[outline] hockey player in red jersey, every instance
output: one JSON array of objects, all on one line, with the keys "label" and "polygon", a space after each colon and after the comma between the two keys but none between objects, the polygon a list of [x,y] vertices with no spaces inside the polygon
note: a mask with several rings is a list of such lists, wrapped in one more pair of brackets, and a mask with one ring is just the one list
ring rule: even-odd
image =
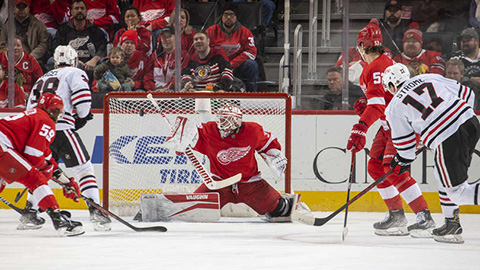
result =
[{"label": "hockey player in red jersey", "polygon": [[[17,182],[26,186],[33,194],[33,198],[42,210],[46,211],[51,218],[55,229],[68,236],[80,235],[84,233],[81,223],[70,219],[70,213],[66,211],[61,211],[52,191],[47,183],[52,176],[53,171],[57,166],[52,157],[49,146],[55,137],[56,131],[55,124],[63,109],[63,103],[60,97],[51,93],[45,93],[40,98],[37,107],[19,114],[0,119],[0,177],[7,183]],[[73,188],[75,192],[64,189],[65,197],[78,201],[79,195],[79,187],[72,179],[65,181],[66,185]],[[36,213],[32,212],[22,216],[22,219],[29,219],[33,225],[40,225],[44,223],[43,219],[36,216]]]},{"label": "hockey player in red jersey", "polygon": [[476,96],[471,89],[454,81],[435,74],[426,74],[417,76],[411,79],[408,69],[405,65],[398,63],[387,68],[383,76],[384,86],[395,95],[385,111],[387,120],[391,129],[393,144],[398,151],[390,166],[398,173],[406,172],[415,158],[415,133],[420,134],[422,143],[427,147],[434,150],[434,175],[438,183],[440,202],[445,219],[445,224],[432,232],[436,241],[452,243],[463,243],[462,230],[459,219],[459,212],[458,205],[480,205],[480,183],[471,184],[467,182],[468,174],[467,174],[475,147],[480,137],[480,124],[472,108]]},{"label": "hockey player in red jersey", "polygon": [[[377,20],[372,20],[366,27],[361,30],[357,37],[357,44],[359,52],[367,63],[360,77],[360,84],[367,97],[367,104],[357,124],[353,126],[347,145],[347,149],[357,153],[365,147],[367,130],[377,120],[381,120],[381,126],[374,139],[369,153],[368,172],[373,179],[377,180],[390,170],[390,162],[396,153],[395,149],[392,144],[390,131],[386,122],[384,112],[386,106],[390,101],[392,97],[391,93],[385,91],[382,85],[382,76],[384,69],[393,64],[393,60],[385,53],[382,44],[382,35]],[[389,211],[384,220],[373,224],[376,235],[406,235],[410,234],[414,237],[432,237],[428,230],[432,230],[435,225],[426,202],[416,181],[407,173],[400,175],[392,175],[376,186]],[[400,194],[417,216],[416,223],[406,227],[407,221],[404,212]]]},{"label": "hockey player in red jersey", "polygon": [[[288,199],[284,197],[265,181],[262,177],[255,157],[255,153],[263,155],[272,169],[279,174],[283,174],[287,163],[285,156],[281,153],[281,147],[278,141],[270,132],[264,131],[262,126],[253,122],[242,122],[242,111],[235,104],[226,104],[218,113],[216,121],[210,121],[199,125],[195,128],[187,129],[182,133],[176,132],[174,138],[176,152],[184,152],[189,145],[195,150],[207,156],[210,161],[210,170],[213,177],[219,179],[225,179],[237,174],[242,173],[242,179],[239,183],[214,191],[220,194],[220,208],[229,203],[244,203],[261,215],[265,214],[267,218],[288,217],[291,213],[292,207],[298,200],[298,195]],[[203,184],[196,189],[195,193],[212,192]]]}]

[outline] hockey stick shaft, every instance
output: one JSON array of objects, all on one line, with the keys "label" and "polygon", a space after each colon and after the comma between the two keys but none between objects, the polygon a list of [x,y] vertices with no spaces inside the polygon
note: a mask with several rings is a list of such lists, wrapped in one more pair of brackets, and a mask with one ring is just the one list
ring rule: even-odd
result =
[{"label": "hockey stick shaft", "polygon": [[[218,181],[214,181],[209,174],[198,160],[192,151],[191,147],[189,146],[185,149],[185,154],[199,174],[201,178],[204,183],[210,190],[214,190],[226,187],[238,182],[241,180],[241,174],[238,174],[227,179],[222,180]],[[151,93],[146,96],[158,111],[162,117],[171,129],[172,125],[167,118],[157,102],[153,97]]]},{"label": "hockey stick shaft", "polygon": [[0,196],[0,200],[8,206],[17,212],[22,215],[26,214],[26,211],[25,210],[18,207],[14,205],[4,198]]},{"label": "hockey stick shaft", "polygon": [[[111,212],[100,205],[96,203],[90,198],[87,197],[82,194],[79,196],[84,200],[90,205],[99,210],[106,215],[107,215],[115,219],[124,225],[128,227],[137,232],[145,232],[149,231],[166,232],[167,228],[163,226],[141,227],[137,227],[131,224],[120,217]],[[50,180],[52,180],[61,186],[75,192],[73,188],[69,186],[68,186],[57,179],[53,178]]]},{"label": "hockey stick shaft", "polygon": [[[355,152],[352,152],[351,155],[351,160],[350,173],[348,183],[347,194],[346,203],[347,201],[347,204],[350,199],[350,193],[353,180],[354,169],[355,163]],[[347,223],[348,211],[348,204],[347,207],[345,209],[345,214],[343,227],[342,236],[342,241],[344,241],[346,236],[348,233]]]},{"label": "hockey stick shaft", "polygon": [[18,192],[15,198],[14,202],[16,203],[22,198],[24,194],[28,189],[29,188],[23,188],[25,189],[21,192]]}]

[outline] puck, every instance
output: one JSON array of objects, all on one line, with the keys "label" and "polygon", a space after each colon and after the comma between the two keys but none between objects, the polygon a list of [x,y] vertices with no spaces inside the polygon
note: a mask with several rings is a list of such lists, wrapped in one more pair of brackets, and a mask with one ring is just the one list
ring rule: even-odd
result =
[{"label": "puck", "polygon": [[144,111],[143,107],[142,109],[140,109],[139,113],[140,117],[143,117],[145,112]]}]

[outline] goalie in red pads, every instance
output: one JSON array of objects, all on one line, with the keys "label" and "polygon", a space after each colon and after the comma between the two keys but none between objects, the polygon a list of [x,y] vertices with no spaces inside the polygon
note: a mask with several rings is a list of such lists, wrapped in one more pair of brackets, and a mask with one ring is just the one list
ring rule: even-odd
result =
[{"label": "goalie in red pads", "polygon": [[[213,178],[218,180],[230,177],[238,173],[242,173],[242,180],[230,186],[216,190],[220,196],[220,208],[229,203],[244,203],[261,215],[265,215],[269,219],[279,217],[289,217],[292,210],[298,202],[298,195],[285,198],[266,181],[261,176],[255,156],[255,151],[265,157],[271,167],[279,174],[283,174],[287,163],[286,159],[281,151],[281,146],[278,141],[270,132],[264,131],[262,126],[253,122],[242,122],[242,111],[235,104],[227,104],[217,113],[217,121],[210,121],[199,125],[195,128],[188,128],[187,118],[181,119],[182,125],[174,125],[177,129],[172,132],[172,136],[168,140],[174,143],[177,154],[184,153],[189,145],[195,150],[207,156],[210,161],[210,170]],[[196,189],[194,193],[202,193],[213,192],[204,184],[203,184]],[[283,219],[272,219],[281,221]]]},{"label": "goalie in red pads", "polygon": [[[57,165],[53,158],[49,147],[56,134],[55,124],[63,109],[62,99],[57,95],[50,93],[45,93],[40,97],[37,107],[15,115],[0,119],[0,193],[3,188],[2,182],[10,183],[17,182],[26,186],[33,193],[33,198],[41,209],[46,211],[51,218],[55,229],[64,235],[71,236],[83,234],[82,223],[70,219],[70,213],[66,211],[61,211],[52,191],[47,183]],[[75,192],[64,190],[65,197],[78,201],[79,195],[79,186],[71,179],[67,179],[66,185],[73,188]],[[41,226],[45,220],[36,216],[36,211],[23,215],[21,219],[29,219],[33,225]]]}]

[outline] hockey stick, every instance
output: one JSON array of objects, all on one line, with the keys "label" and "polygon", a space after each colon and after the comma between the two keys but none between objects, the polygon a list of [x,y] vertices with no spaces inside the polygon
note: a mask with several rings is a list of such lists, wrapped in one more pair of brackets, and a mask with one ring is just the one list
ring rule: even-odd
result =
[{"label": "hockey stick", "polygon": [[14,205],[4,198],[0,196],[0,200],[8,206],[17,212],[22,215],[27,214],[27,211],[24,209],[18,207]]},{"label": "hockey stick", "polygon": [[[109,211],[100,205],[96,203],[90,198],[87,197],[80,193],[80,197],[87,202],[88,205],[90,205],[99,210],[106,215],[110,216],[126,226],[137,232],[146,232],[151,231],[162,232],[166,232],[167,228],[163,226],[141,227],[137,227],[131,224],[113,213]],[[71,187],[52,177],[51,180],[52,180],[64,188],[75,192],[75,190]]]},{"label": "hockey stick", "polygon": [[[380,183],[390,176],[394,172],[391,170],[372,183],[370,185],[355,196],[338,209],[325,218],[317,218],[310,216],[304,215],[296,211],[292,215],[292,220],[296,220],[302,223],[309,225],[318,226],[322,226],[345,209],[347,207]],[[424,146],[416,151],[416,155],[417,155],[424,151],[427,148]]]},{"label": "hockey stick", "polygon": [[[187,157],[196,169],[205,185],[211,190],[215,190],[223,188],[231,185],[236,183],[240,181],[243,175],[240,173],[224,180],[214,181],[210,175],[205,169],[195,156],[190,146],[189,145],[186,149],[185,153]],[[158,104],[156,100],[154,100],[153,95],[149,93],[147,97],[158,111],[161,116],[165,121],[171,129],[172,126],[166,117],[163,111]]]},{"label": "hockey stick", "polygon": [[29,188],[23,188],[25,189],[21,192],[18,192],[15,198],[14,202],[16,203],[22,198],[24,194],[28,189]]},{"label": "hockey stick", "polygon": [[[352,151],[351,164],[350,170],[349,181],[347,191],[347,196],[346,203],[347,201],[347,204],[350,199],[350,193],[353,180],[354,169],[355,161],[355,152]],[[348,233],[347,221],[348,211],[348,204],[347,207],[345,209],[345,213],[343,229],[342,234],[342,241],[345,241],[346,236]]]}]

